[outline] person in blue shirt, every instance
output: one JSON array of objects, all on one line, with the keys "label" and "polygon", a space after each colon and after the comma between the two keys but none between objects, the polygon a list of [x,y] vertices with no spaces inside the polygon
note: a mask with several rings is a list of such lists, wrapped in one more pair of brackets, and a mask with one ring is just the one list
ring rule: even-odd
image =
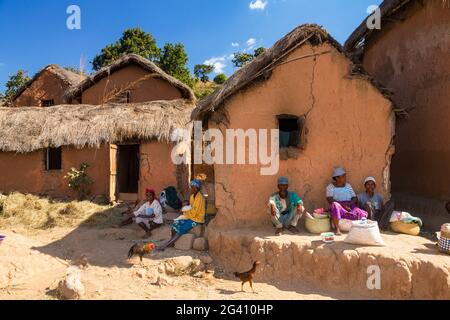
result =
[{"label": "person in blue shirt", "polygon": [[289,180],[285,177],[280,177],[278,180],[278,192],[275,193],[270,197],[268,205],[268,211],[271,216],[271,220],[276,229],[275,235],[281,235],[283,230],[286,229],[293,233],[298,233],[297,225],[299,220],[303,214],[304,210],[303,202],[299,197],[295,191],[288,191],[289,185]]},{"label": "person in blue shirt", "polygon": [[360,193],[357,195],[359,206],[363,209],[369,213],[369,219],[379,222],[381,228],[384,229],[387,227],[387,222],[394,209],[394,205],[392,201],[385,203],[383,196],[375,191],[377,185],[376,181],[374,177],[367,177],[364,181],[365,192]]}]

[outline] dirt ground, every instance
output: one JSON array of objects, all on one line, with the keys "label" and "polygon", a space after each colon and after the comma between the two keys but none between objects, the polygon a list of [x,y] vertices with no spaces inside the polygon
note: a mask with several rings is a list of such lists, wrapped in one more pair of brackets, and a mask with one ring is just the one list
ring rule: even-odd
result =
[{"label": "dirt ground", "polygon": [[[29,299],[59,299],[55,290],[59,281],[63,279],[69,266],[76,263],[84,256],[89,264],[81,269],[81,278],[86,290],[85,299],[217,299],[221,300],[234,299],[286,299],[290,300],[329,299],[356,299],[361,298],[342,293],[321,292],[305,285],[294,285],[285,282],[273,283],[255,283],[256,294],[252,293],[249,287],[244,287],[248,292],[240,292],[240,284],[233,276],[233,272],[242,270],[222,270],[213,264],[208,267],[210,273],[200,273],[201,278],[186,275],[180,276],[164,276],[165,282],[160,285],[153,284],[159,267],[165,260],[173,257],[190,255],[195,258],[206,254],[193,251],[179,251],[171,248],[163,252],[157,252],[145,258],[141,265],[138,257],[128,260],[126,256],[129,248],[143,234],[134,225],[123,229],[105,229],[90,227],[66,228],[57,227],[49,230],[30,231],[17,229],[0,230],[7,237],[0,246],[0,300]],[[167,233],[167,229],[155,234],[153,241],[163,240]]]}]

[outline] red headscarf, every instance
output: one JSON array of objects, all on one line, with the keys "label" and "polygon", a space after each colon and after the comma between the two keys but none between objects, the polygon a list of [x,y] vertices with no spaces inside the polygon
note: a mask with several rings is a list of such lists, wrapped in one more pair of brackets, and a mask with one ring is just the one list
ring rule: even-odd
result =
[{"label": "red headscarf", "polygon": [[146,196],[149,192],[150,193],[152,194],[154,199],[159,202],[159,200],[156,196],[156,193],[154,189],[150,188],[146,188],[145,190],[145,194]]}]

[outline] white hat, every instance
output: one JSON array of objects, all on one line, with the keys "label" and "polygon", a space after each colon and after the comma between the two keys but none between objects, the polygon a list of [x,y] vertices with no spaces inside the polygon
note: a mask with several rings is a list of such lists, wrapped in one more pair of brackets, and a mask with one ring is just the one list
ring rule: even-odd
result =
[{"label": "white hat", "polygon": [[344,169],[340,167],[336,168],[335,167],[333,174],[332,178],[333,176],[333,178],[341,176],[345,174],[346,174],[346,173],[345,169]]},{"label": "white hat", "polygon": [[375,183],[376,185],[376,181],[374,177],[367,177],[364,181],[364,186],[367,182],[371,181]]}]

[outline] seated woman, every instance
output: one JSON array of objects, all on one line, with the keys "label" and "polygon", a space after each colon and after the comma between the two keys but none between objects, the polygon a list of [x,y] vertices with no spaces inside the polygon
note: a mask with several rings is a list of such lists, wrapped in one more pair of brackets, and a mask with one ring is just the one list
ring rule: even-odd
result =
[{"label": "seated woman", "polygon": [[330,205],[330,213],[337,235],[341,234],[339,227],[339,219],[358,220],[368,216],[367,212],[357,207],[357,198],[353,189],[346,179],[346,171],[342,168],[335,168],[332,179],[333,178],[334,182],[328,185],[326,191],[327,200]]},{"label": "seated woman", "polygon": [[204,196],[200,192],[202,186],[201,181],[195,179],[190,183],[191,189],[191,194],[189,202],[191,209],[187,211],[182,212],[182,216],[173,222],[172,227],[172,235],[171,239],[161,246],[157,247],[157,250],[164,251],[168,247],[173,245],[182,235],[187,234],[190,230],[198,225],[204,224],[206,211],[205,206],[205,200]]},{"label": "seated woman", "polygon": [[386,223],[394,210],[394,205],[392,201],[388,201],[385,205],[383,197],[381,194],[375,192],[376,186],[376,180],[372,177],[367,177],[364,182],[365,192],[360,193],[357,197],[359,203],[359,207],[367,211],[370,219],[378,222],[382,229],[388,228]]},{"label": "seated woman", "polygon": [[295,191],[288,191],[289,184],[288,179],[284,177],[280,177],[278,180],[278,192],[275,193],[270,197],[268,207],[269,212],[272,218],[272,222],[276,228],[275,234],[280,236],[284,228],[288,229],[291,233],[298,233],[297,224],[304,211],[303,202],[299,197]]},{"label": "seated woman", "polygon": [[146,194],[146,201],[135,211],[125,220],[117,227],[122,227],[131,224],[134,220],[146,233],[144,238],[149,238],[151,235],[151,231],[163,225],[162,207],[158,201],[155,196],[155,190],[147,188],[145,192]]}]

